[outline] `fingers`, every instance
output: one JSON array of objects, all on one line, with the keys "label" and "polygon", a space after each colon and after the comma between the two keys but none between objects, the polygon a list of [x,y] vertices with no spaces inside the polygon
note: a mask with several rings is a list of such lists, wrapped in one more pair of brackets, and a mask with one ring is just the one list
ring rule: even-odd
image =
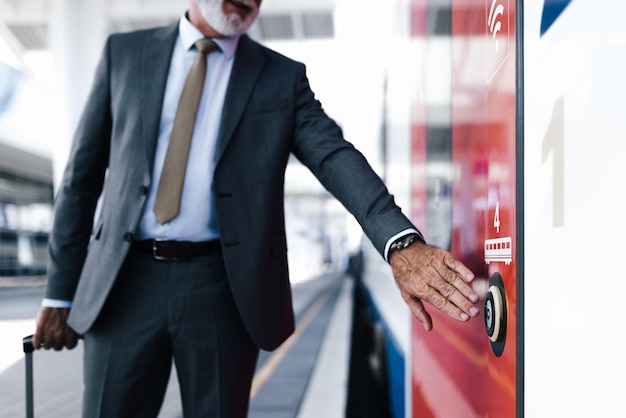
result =
[{"label": "fingers", "polygon": [[[432,304],[440,310],[463,321],[467,321],[471,317],[477,316],[480,311],[473,303],[478,300],[478,295],[471,293],[471,298],[469,299],[456,287],[444,281],[440,280],[437,289],[430,293],[428,302]],[[465,286],[465,282],[460,282]]]},{"label": "fingers", "polygon": [[72,349],[76,347],[78,343],[78,335],[68,327],[68,331],[66,335],[65,342],[65,347],[68,349]]},{"label": "fingers", "polygon": [[464,322],[479,315],[480,309],[474,305],[479,301],[479,296],[471,284],[474,279],[474,274],[462,263],[454,258],[449,252],[426,244],[414,245],[398,252],[397,256],[390,260],[395,277],[400,289],[408,295],[405,300],[418,320],[422,322],[427,329],[432,326],[432,322],[421,301],[429,303],[447,315],[457,320]]},{"label": "fingers", "polygon": [[467,282],[471,282],[474,278],[474,275],[471,270],[458,260],[451,256],[452,255],[447,254],[444,258],[444,264],[451,270],[460,276],[464,280]]},{"label": "fingers", "polygon": [[431,331],[433,327],[432,319],[430,315],[426,310],[421,301],[417,298],[413,296],[403,293],[404,298],[416,319],[421,322],[423,326],[426,331]]},{"label": "fingers", "polygon": [[490,280],[486,278],[479,277],[473,280],[471,285],[474,292],[479,295],[479,300],[484,301],[486,298],[489,288],[490,284]]},{"label": "fingers", "polygon": [[457,289],[446,283],[447,289],[442,293],[433,288],[429,293],[421,298],[436,307],[436,308],[449,316],[461,321],[468,321],[472,317],[477,316],[481,311]]},{"label": "fingers", "polygon": [[435,264],[433,265],[442,280],[448,283],[457,289],[468,299],[475,304],[479,300],[479,296],[473,289],[469,283],[474,279],[473,273],[459,261],[448,255],[444,257],[442,264]]},{"label": "fingers", "polygon": [[59,308],[51,308],[43,307],[40,311],[33,339],[33,347],[36,349],[53,349],[57,351],[62,350],[65,346],[69,349],[73,348],[77,345],[78,339],[77,335],[67,324],[67,318],[69,314],[69,309]]},{"label": "fingers", "polygon": [[[442,263],[433,263],[431,271],[423,273],[423,278],[429,287],[428,291],[418,297],[431,304],[444,313],[460,321],[468,321],[471,317],[475,317],[481,312],[474,304],[479,301],[479,296],[465,280],[467,276],[460,276],[457,271],[462,271],[466,269],[460,262],[452,263],[449,261]],[[449,264],[453,264],[456,270],[452,270]],[[464,267],[460,269],[459,265]]]},{"label": "fingers", "polygon": [[32,341],[33,347],[34,349],[38,349],[42,346],[43,336],[41,332],[40,333],[39,328],[38,327],[36,331],[33,335],[33,339]]},{"label": "fingers", "polygon": [[[472,304],[479,301],[479,296],[470,285],[474,278],[473,273],[459,261],[455,259],[450,255],[446,253],[441,264],[433,264],[434,270],[439,274],[439,278],[435,277],[435,285],[434,287],[441,291],[441,280],[446,283],[448,283],[460,292],[465,299],[470,300]],[[442,293],[445,297],[445,292],[441,292]],[[456,305],[462,308],[464,306]],[[465,302],[463,305],[467,305]]]},{"label": "fingers", "polygon": [[44,348],[44,343],[48,327],[49,321],[49,312],[47,312],[47,308],[42,308],[39,314],[36,327],[36,330],[33,336],[33,348],[37,350]]}]

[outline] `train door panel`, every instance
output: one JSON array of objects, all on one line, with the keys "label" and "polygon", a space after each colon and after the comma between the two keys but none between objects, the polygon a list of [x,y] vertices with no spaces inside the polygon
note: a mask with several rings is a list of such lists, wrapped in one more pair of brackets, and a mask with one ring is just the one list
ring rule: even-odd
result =
[{"label": "train door panel", "polygon": [[[429,242],[450,250],[480,277],[489,281],[489,291],[485,297],[483,314],[467,323],[459,323],[433,311],[434,330],[428,334],[416,320],[412,325],[412,417],[514,417],[520,402],[517,382],[518,356],[516,295],[517,291],[517,166],[515,0],[414,0],[412,6],[412,37],[422,37],[425,44],[440,51],[424,54],[425,66],[433,66],[433,57],[437,62],[433,71],[424,71],[424,84],[439,86],[443,91],[420,96],[413,105],[414,120],[413,134],[414,195],[427,198],[425,207],[414,220],[423,229]],[[425,169],[419,168],[420,156],[425,155]]]}]

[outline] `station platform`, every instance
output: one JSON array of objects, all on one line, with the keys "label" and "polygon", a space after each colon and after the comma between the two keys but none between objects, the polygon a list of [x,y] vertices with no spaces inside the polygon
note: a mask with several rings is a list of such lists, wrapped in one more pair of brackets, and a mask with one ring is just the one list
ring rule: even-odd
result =
[{"label": "station platform", "polygon": [[[279,418],[346,417],[353,310],[353,280],[344,274],[328,274],[292,285],[294,311],[296,315],[296,332],[274,352],[261,351],[251,391],[250,418]],[[32,331],[42,288],[34,287],[20,290],[4,290],[4,294],[14,292],[13,300],[25,298],[24,303],[14,302],[21,307],[20,315],[12,316],[0,308],[0,352],[3,358],[0,362],[0,418],[12,418],[25,416],[25,367],[19,339]],[[76,349],[59,351],[38,351],[34,353],[35,416],[67,418],[80,416],[82,387],[82,342]],[[174,368],[159,417],[164,418],[183,417],[176,376]]]}]

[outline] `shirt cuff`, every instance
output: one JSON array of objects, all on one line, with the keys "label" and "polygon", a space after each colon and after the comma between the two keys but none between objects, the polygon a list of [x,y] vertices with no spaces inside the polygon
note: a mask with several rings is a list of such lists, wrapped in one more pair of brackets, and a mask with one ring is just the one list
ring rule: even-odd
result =
[{"label": "shirt cuff", "polygon": [[402,231],[392,236],[387,242],[384,251],[384,257],[385,261],[389,262],[388,257],[390,248],[392,244],[400,238],[410,234],[416,234],[421,241],[425,242],[422,234],[417,230],[413,228],[409,228]]},{"label": "shirt cuff", "polygon": [[55,308],[71,308],[72,304],[72,301],[60,300],[56,299],[44,298],[42,301],[42,307]]}]

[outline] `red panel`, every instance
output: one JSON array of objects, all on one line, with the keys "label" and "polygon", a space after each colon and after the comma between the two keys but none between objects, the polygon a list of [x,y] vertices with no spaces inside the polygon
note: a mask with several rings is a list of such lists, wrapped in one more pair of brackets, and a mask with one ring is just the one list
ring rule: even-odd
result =
[{"label": "red panel", "polygon": [[[414,223],[425,226],[420,228],[422,234],[427,234],[426,226],[426,208],[425,203],[427,198],[427,194],[425,180],[423,175],[424,171],[419,169],[419,167],[424,167],[426,163],[426,126],[423,121],[423,116],[420,116],[421,123],[413,122],[412,126],[411,143],[411,162],[413,169],[412,176],[411,199],[411,217]],[[420,109],[415,109],[416,114],[420,112]]]},{"label": "red panel", "polygon": [[[426,118],[424,104],[416,101],[413,104],[411,120],[411,163],[413,168],[412,172],[411,205],[411,217],[413,221],[420,225],[426,225],[426,208],[425,204],[427,196],[425,183],[423,175],[426,161],[426,127],[425,120]],[[421,38],[425,36],[426,22],[426,8],[424,2],[414,2],[411,8],[411,33],[413,38]],[[415,89],[421,83],[412,83]],[[426,233],[424,226],[421,232]]]},{"label": "red panel", "polygon": [[[516,413],[516,262],[515,258],[516,236],[516,115],[515,78],[514,0],[452,0],[452,149],[451,153],[452,185],[452,253],[466,264],[480,277],[491,278],[496,271],[502,276],[508,305],[507,337],[501,357],[495,355],[486,332],[483,315],[466,323],[457,322],[429,309],[434,318],[434,331],[426,333],[419,322],[413,321],[412,356],[412,417],[514,417]],[[510,259],[490,259],[491,252],[485,253],[485,240],[511,238]],[[419,153],[426,153],[428,140],[426,127],[418,125],[413,128],[414,163],[420,163]],[[428,0],[413,0],[413,18],[432,14],[415,12],[442,3]],[[415,179],[413,185],[415,196],[426,197],[422,191],[425,180]],[[427,225],[424,214],[413,219],[421,227]],[[414,108],[424,108],[427,104],[414,103]]]}]

